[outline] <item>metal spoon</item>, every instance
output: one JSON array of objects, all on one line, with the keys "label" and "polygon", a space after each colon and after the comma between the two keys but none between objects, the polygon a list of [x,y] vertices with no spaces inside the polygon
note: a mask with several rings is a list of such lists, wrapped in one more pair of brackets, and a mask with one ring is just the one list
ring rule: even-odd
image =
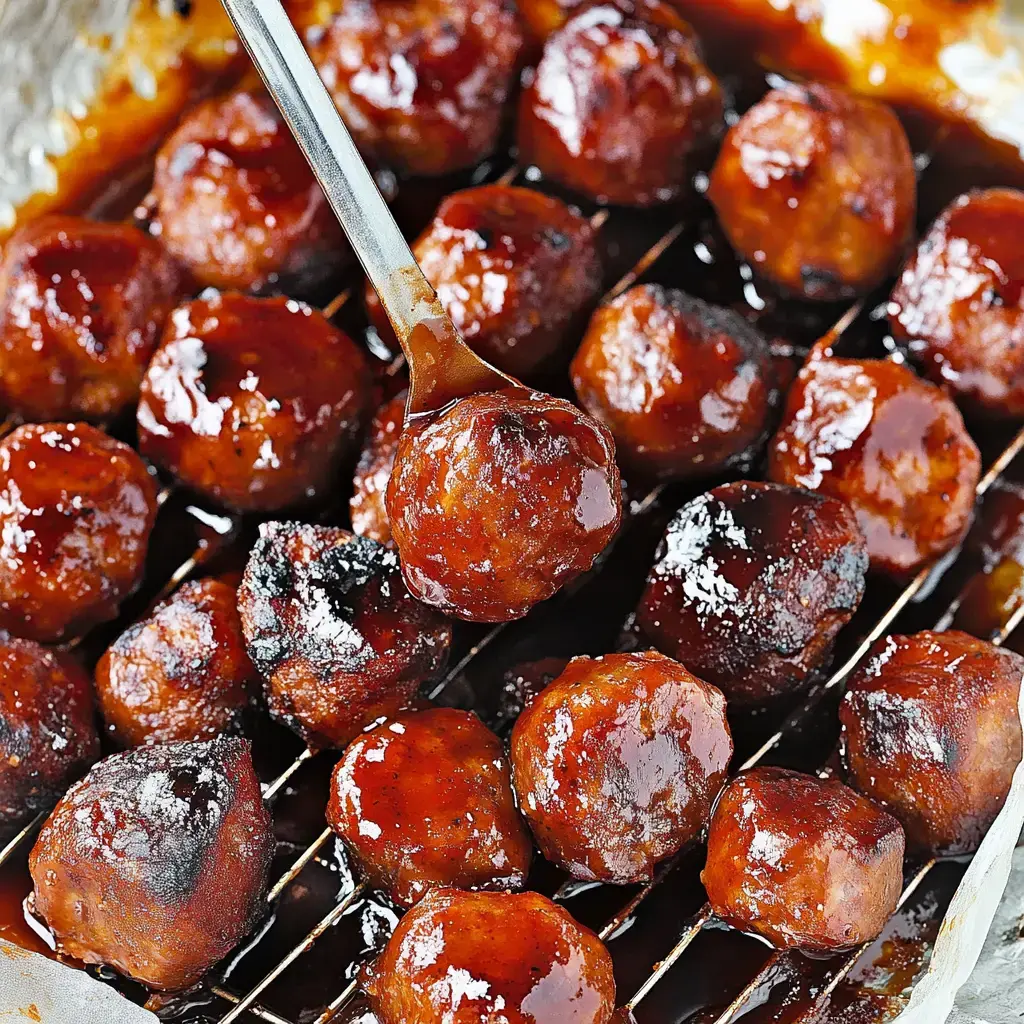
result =
[{"label": "metal spoon", "polygon": [[522,385],[485,362],[465,344],[425,278],[279,0],[222,0],[224,7],[313,170],[394,327],[410,368],[410,386],[405,418],[431,412],[469,394]]}]

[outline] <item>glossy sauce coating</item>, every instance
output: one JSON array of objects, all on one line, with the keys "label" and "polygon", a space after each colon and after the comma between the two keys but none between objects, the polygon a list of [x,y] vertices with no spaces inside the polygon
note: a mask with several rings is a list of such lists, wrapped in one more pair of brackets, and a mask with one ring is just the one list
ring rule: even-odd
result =
[{"label": "glossy sauce coating", "polygon": [[364,974],[364,986],[381,1024],[474,1024],[485,1022],[508,1024],[609,1024],[615,1011],[615,985],[610,954],[597,937],[552,901],[536,893],[471,893],[449,889],[433,891],[401,919],[383,953]]},{"label": "glossy sauce coating", "polygon": [[776,400],[770,350],[764,338],[739,315],[661,285],[637,285],[597,310],[571,365],[572,384],[583,407],[612,431],[620,461],[646,477],[676,479],[711,474],[738,463],[748,463],[767,438],[768,421]]},{"label": "glossy sauce coating", "polygon": [[521,162],[537,165],[546,176],[599,202],[638,206],[667,202],[679,196],[689,180],[688,158],[692,150],[709,137],[721,122],[723,102],[718,82],[703,63],[693,31],[670,7],[656,0],[638,4],[596,4],[573,16],[547,39],[540,63],[526,83],[519,108],[518,139]]},{"label": "glossy sauce coating", "polygon": [[957,545],[969,527],[980,470],[980,456],[953,401],[938,388],[917,378],[906,366],[883,360],[812,359],[801,370],[789,393],[779,429],[769,446],[768,476],[773,481],[805,487],[843,500],[853,510],[867,543],[872,569],[899,575],[909,573]]},{"label": "glossy sauce coating", "polygon": [[132,449],[87,424],[54,423],[21,426],[0,441],[0,629],[45,643],[80,634],[97,623],[113,618],[122,599],[132,592],[141,579],[149,537],[156,515],[156,486],[144,463]]},{"label": "glossy sauce coating", "polygon": [[358,346],[309,307],[286,298],[256,298],[230,293],[200,298],[176,309],[146,374],[137,414],[140,452],[195,491],[223,505],[242,510],[275,511],[319,496],[332,482],[339,462],[352,447],[371,394],[368,362]]},{"label": "glossy sauce coating", "polygon": [[44,648],[34,642],[0,635],[0,838],[7,836],[13,829],[53,803],[99,756],[100,749],[94,714],[94,701],[91,683],[85,671],[69,657]]},{"label": "glossy sauce coating", "polygon": [[709,831],[707,861],[701,876],[715,915],[736,928],[761,935],[777,947],[830,952],[851,948],[876,937],[895,909],[902,889],[902,867],[905,839],[898,820],[841,783],[779,768],[761,767],[742,774],[730,783],[717,803]]},{"label": "glossy sauce coating", "polygon": [[391,533],[385,502],[386,491],[396,456],[399,436],[403,430],[407,392],[403,391],[379,407],[369,426],[354,476],[353,494],[348,504],[353,532],[381,543],[390,543]]},{"label": "glossy sauce coating", "polygon": [[880,282],[901,260],[913,228],[916,205],[916,180],[912,154],[904,129],[891,109],[833,86],[816,83],[774,89],[745,113],[727,135],[712,172],[708,194],[732,245],[761,275],[790,292],[813,300],[838,300],[861,294]]},{"label": "glossy sauce coating", "polygon": [[201,285],[256,292],[275,286],[303,290],[324,282],[352,257],[349,246],[322,190],[273,101],[266,94],[237,91],[224,98],[211,99],[191,110],[157,153],[151,202],[154,229],[165,247]]},{"label": "glossy sauce coating", "polygon": [[259,538],[250,555],[239,590],[239,610],[249,655],[265,680],[265,694],[271,715],[299,733],[311,746],[344,747],[356,734],[379,718],[392,715],[410,703],[420,684],[444,668],[451,640],[451,625],[443,616],[412,598],[404,585],[395,553],[373,541],[341,529],[287,522],[261,524]]},{"label": "glossy sauce coating", "polygon": [[477,621],[503,621],[519,617],[592,565],[618,527],[621,516],[620,482],[609,432],[566,401],[535,392],[512,388],[459,400],[432,417],[424,417],[410,425],[401,436],[387,495],[387,511],[409,589],[419,598],[456,616]]},{"label": "glossy sauce coating", "polygon": [[544,855],[576,878],[625,884],[651,879],[655,863],[678,850],[704,828],[714,799],[724,782],[733,749],[722,693],[689,673],[681,664],[656,652],[573,659],[562,674],[534,698],[517,720],[510,739],[513,776],[519,802]]},{"label": "glossy sauce coating", "polygon": [[1018,243],[1024,226],[1024,193],[1006,188],[964,194],[947,207],[929,230],[902,271],[889,303],[889,320],[896,339],[905,342],[926,373],[972,407],[992,415],[1015,418],[1024,415],[1024,256]]},{"label": "glossy sauce coating", "polygon": [[[533,189],[502,185],[490,185],[458,191],[442,201],[430,225],[412,246],[417,261],[464,340],[486,361],[514,377],[527,380],[555,362],[580,314],[595,299],[601,283],[601,266],[594,232],[588,221],[561,201]],[[385,338],[393,338],[393,331],[373,288],[366,286],[366,305],[375,328]]]},{"label": "glossy sauce coating", "polygon": [[27,225],[6,244],[0,264],[0,407],[27,420],[85,419],[97,421],[111,418],[136,399],[142,375],[178,292],[179,272],[158,244],[133,226],[95,223],[79,217],[49,216]]},{"label": "glossy sauce coating", "polygon": [[515,805],[509,766],[500,740],[473,713],[449,708],[432,708],[401,714],[354,739],[333,772],[327,814],[329,824],[343,838],[373,886],[387,890],[393,899],[407,907],[419,901],[428,890],[439,887],[467,889],[515,889],[524,886],[532,857],[532,841]]},{"label": "glossy sauce coating", "polygon": [[66,794],[46,823],[29,857],[36,907],[56,937],[59,951],[87,963],[108,965],[158,991],[176,991],[193,985],[255,925],[264,909],[266,885],[274,844],[270,815],[264,807],[247,742],[231,737],[205,742],[142,747],[105,758]]},{"label": "glossy sauce coating", "polygon": [[891,636],[877,642],[871,656],[850,680],[840,710],[843,750],[852,785],[885,807],[904,824],[909,847],[927,855],[952,855],[974,852],[1007,798],[1013,773],[1022,756],[1022,736],[1017,707],[1024,666],[1024,657],[958,631],[925,632],[907,636]]},{"label": "glossy sauce coating", "polygon": [[236,603],[236,588],[215,578],[188,582],[118,637],[98,662],[95,677],[100,707],[110,735],[122,746],[212,738],[236,725],[241,711],[250,704],[260,679],[247,655]]},{"label": "glossy sauce coating", "polygon": [[308,36],[310,55],[361,151],[380,162],[412,175],[439,175],[472,166],[490,154],[497,143],[505,102],[514,84],[523,39],[514,5],[506,0],[353,0],[344,4],[327,29]]},{"label": "glossy sauce coating", "polygon": [[868,562],[867,546],[852,512],[841,501],[808,491],[774,484],[743,481],[720,486],[684,505],[674,516],[661,543],[636,612],[636,625],[645,639],[724,692],[730,706],[759,705],[802,688],[829,656],[836,634],[848,622],[863,596]]}]

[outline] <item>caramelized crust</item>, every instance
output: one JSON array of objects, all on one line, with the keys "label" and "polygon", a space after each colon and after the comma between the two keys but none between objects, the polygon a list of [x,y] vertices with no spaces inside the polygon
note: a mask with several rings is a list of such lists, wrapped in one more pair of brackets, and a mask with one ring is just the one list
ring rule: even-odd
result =
[{"label": "caramelized crust", "polygon": [[885,807],[904,824],[909,846],[928,855],[953,855],[974,852],[1007,798],[1014,771],[1022,756],[1022,734],[1017,708],[1024,668],[1024,657],[957,631],[925,632],[907,636],[890,636],[876,644],[871,657],[849,682],[840,710],[845,760],[853,786]]},{"label": "caramelized crust", "polygon": [[403,429],[407,391],[403,391],[379,407],[371,422],[355,472],[353,493],[349,505],[353,532],[384,544],[391,542],[391,533],[385,502],[386,489],[393,468],[400,435]]},{"label": "caramelized crust", "polygon": [[725,789],[716,806],[709,831],[707,861],[701,876],[715,915],[736,928],[761,935],[778,948],[796,948],[826,953],[852,948],[875,938],[895,909],[902,889],[903,831],[896,819],[841,783],[779,768],[761,767],[740,775]]},{"label": "caramelized crust", "polygon": [[434,416],[411,425],[402,433],[387,493],[387,508],[393,536],[401,555],[403,574],[414,596],[461,618],[479,621],[505,621],[523,616],[535,603],[548,598],[575,576],[589,569],[617,529],[621,516],[620,484],[611,435],[565,400],[525,390],[511,388],[458,400]]},{"label": "caramelized crust", "polygon": [[918,379],[906,366],[883,360],[854,360],[811,357],[789,392],[780,428],[769,446],[768,478],[775,481],[805,487],[843,500],[852,510],[867,541],[872,569],[899,575],[912,572],[958,545],[969,527],[980,470],[980,456],[955,405],[938,387]]},{"label": "caramelized crust", "polygon": [[354,739],[333,772],[327,815],[329,824],[343,838],[373,886],[385,889],[399,903],[411,907],[432,888],[513,889],[524,886],[532,857],[532,842],[516,808],[509,767],[501,741],[473,713],[449,708],[430,708],[400,715]]},{"label": "caramelized crust", "polygon": [[261,524],[259,538],[250,555],[239,590],[239,610],[249,656],[265,680],[265,695],[272,716],[286,724],[315,747],[344,747],[355,735],[378,719],[392,715],[410,703],[420,684],[444,668],[451,640],[451,624],[441,615],[412,598],[403,583],[396,554],[375,542],[336,528],[281,522]]},{"label": "caramelized crust", "polygon": [[246,741],[222,738],[202,743],[179,743],[135,749],[105,758],[68,792],[45,824],[30,855],[35,904],[57,939],[58,951],[88,963],[108,965],[157,991],[176,991],[193,985],[253,927],[262,913],[274,838]]}]

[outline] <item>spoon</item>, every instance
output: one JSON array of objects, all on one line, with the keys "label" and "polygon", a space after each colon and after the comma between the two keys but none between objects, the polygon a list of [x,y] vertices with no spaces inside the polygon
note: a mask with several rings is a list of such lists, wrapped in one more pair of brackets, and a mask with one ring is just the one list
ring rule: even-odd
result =
[{"label": "spoon", "polygon": [[405,420],[439,410],[455,400],[476,393],[523,385],[485,362],[466,345],[423,274],[365,164],[279,0],[222,0],[224,7],[319,182],[389,318],[408,362],[410,381]]}]

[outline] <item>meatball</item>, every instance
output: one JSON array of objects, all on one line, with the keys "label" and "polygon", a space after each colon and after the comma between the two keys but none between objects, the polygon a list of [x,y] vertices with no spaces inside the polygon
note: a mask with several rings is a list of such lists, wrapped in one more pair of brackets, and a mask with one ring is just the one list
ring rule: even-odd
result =
[{"label": "meatball", "polygon": [[38,812],[48,807],[99,757],[99,738],[95,724],[92,687],[86,672],[69,658],[44,648],[34,642],[0,635],[0,839],[5,837]]},{"label": "meatball", "polygon": [[711,174],[708,196],[733,247],[757,272],[786,291],[811,300],[840,300],[868,291],[894,270],[904,253],[915,221],[916,181],[912,152],[902,125],[890,108],[829,85],[813,83],[774,89],[748,111],[728,133]]},{"label": "meatball", "polygon": [[411,701],[421,683],[443,670],[451,642],[451,623],[441,615],[412,598],[404,585],[395,553],[373,541],[340,529],[287,522],[261,524],[259,537],[249,557],[238,594],[238,606],[249,655],[265,680],[265,694],[271,714],[316,747],[344,747],[355,735],[381,717],[393,715]]},{"label": "meatball", "polygon": [[611,436],[605,428],[562,399],[514,388],[462,398],[433,417],[420,420],[402,433],[386,500],[393,536],[401,555],[404,576],[413,595],[454,615],[476,621],[503,621],[519,617],[591,566],[610,540],[621,520],[621,489]]},{"label": "meatball", "polygon": [[778,768],[762,767],[739,775],[724,791],[715,808],[709,832],[706,865],[701,875],[712,909],[722,920],[744,931],[758,933],[777,947],[832,953],[875,939],[896,907],[902,890],[903,830],[896,819],[841,783]]},{"label": "meatball", "polygon": [[771,353],[767,341],[739,315],[659,285],[637,285],[597,310],[571,366],[572,382],[581,404],[591,415],[607,425],[614,437],[620,462],[644,476],[663,479],[676,479],[713,474],[729,466],[748,464],[767,438],[769,418],[776,401]]},{"label": "meatball", "polygon": [[244,511],[275,511],[319,496],[333,482],[338,465],[353,447],[370,393],[370,371],[363,350],[311,308],[286,298],[254,298],[232,293],[207,295],[177,309],[147,370],[137,414],[140,452],[194,490],[222,505]]},{"label": "meatball", "polygon": [[[414,244],[413,251],[425,275],[465,341],[488,362],[514,377],[528,379],[555,362],[581,312],[595,299],[601,284],[601,263],[591,223],[560,201],[529,188],[492,185],[459,191],[443,201],[428,228]],[[389,322],[374,289],[366,287],[366,304],[373,324],[382,337],[394,337]]]},{"label": "meatball", "polygon": [[586,0],[518,0],[517,5],[521,19],[533,45],[542,44],[552,33],[561,28],[573,13],[586,4]]},{"label": "meatball", "polygon": [[352,256],[344,234],[320,186],[271,97],[239,90],[225,98],[212,99],[194,108],[160,148],[156,158],[153,189],[149,200],[154,227],[166,249],[202,284],[227,289],[262,291],[268,288],[310,289],[328,280]]},{"label": "meatball", "polygon": [[149,538],[156,514],[156,484],[143,462],[132,449],[87,424],[32,424],[17,428],[0,442],[0,614],[0,628],[39,642],[53,642],[76,635],[116,615],[120,601],[132,592],[141,579]]},{"label": "meatball", "polygon": [[722,485],[682,506],[667,527],[635,616],[639,632],[663,652],[724,691],[731,707],[758,705],[801,689],[828,657],[837,633],[851,618],[863,595],[868,564],[867,546],[850,509],[838,500],[803,490],[769,483],[743,482]]},{"label": "meatball", "polygon": [[0,403],[7,411],[29,420],[81,419],[99,421],[112,418],[136,400],[143,372],[178,292],[178,272],[158,244],[133,226],[90,222],[82,218],[52,216],[31,223],[6,243],[0,269]]},{"label": "meatball", "polygon": [[364,984],[373,1008],[383,1024],[469,1024],[496,1021],[511,1024],[610,1024],[615,1010],[615,986],[611,957],[601,941],[554,902],[537,893],[471,893],[450,889],[433,890],[401,920],[382,954],[364,973]]},{"label": "meatball", "polygon": [[123,746],[212,738],[236,725],[241,711],[248,706],[260,680],[247,655],[237,608],[235,587],[215,579],[188,582],[120,636],[103,655],[96,669],[96,686],[102,714],[114,739]]},{"label": "meatball", "polygon": [[871,659],[851,677],[840,709],[843,749],[851,784],[889,810],[905,827],[909,847],[929,855],[954,855],[974,852],[1003,805],[1022,754],[1022,734],[1017,708],[1024,668],[1024,657],[958,631],[925,632],[907,636],[891,636],[876,644]]},{"label": "meatball", "polygon": [[886,360],[811,359],[801,370],[788,396],[781,424],[769,447],[768,475],[771,480],[812,489],[843,500],[851,508],[866,539],[872,568],[897,575],[912,572],[958,545],[969,527],[980,470],[980,456],[953,401],[936,386],[918,379],[906,366]]},{"label": "meatball", "polygon": [[997,416],[1016,418],[1024,416],[1024,259],[1017,242],[1024,227],[1024,191],[995,189],[959,196],[936,220],[902,271],[889,303],[889,321],[896,339],[906,344],[929,376],[974,409]]},{"label": "meatball", "polygon": [[395,460],[399,436],[403,429],[407,392],[404,390],[379,408],[371,422],[355,472],[353,493],[349,505],[353,532],[384,544],[391,542],[391,532],[385,505],[385,493]]},{"label": "meatball", "polygon": [[532,856],[532,841],[518,813],[502,743],[473,713],[449,708],[434,708],[400,715],[353,740],[333,772],[327,815],[329,824],[343,838],[374,887],[386,889],[399,904],[409,906],[419,901],[429,889],[444,886],[468,889],[519,889],[525,882]]},{"label": "meatball", "polygon": [[514,85],[523,38],[513,3],[503,0],[347,0],[326,30],[316,30],[309,48],[313,60],[361,151],[379,161],[409,174],[441,175],[474,165],[494,151],[501,128],[504,104]]},{"label": "meatball", "polygon": [[701,831],[710,815],[713,800],[724,783],[733,748],[722,692],[692,675],[682,665],[657,652],[574,658],[559,678],[540,692],[520,715],[511,734],[511,754],[514,784],[520,805],[545,856],[577,878],[625,884],[650,879],[656,862],[674,853]]},{"label": "meatball", "polygon": [[246,741],[224,737],[206,742],[186,742],[135,749],[106,757],[68,791],[44,826],[29,858],[35,905],[55,936],[59,953],[90,963],[106,964],[155,990],[173,991],[191,987],[255,925],[261,914],[275,840]]},{"label": "meatball", "polygon": [[550,178],[600,202],[646,207],[678,198],[690,178],[690,152],[710,135],[722,120],[723,100],[718,82],[704,64],[693,31],[672,8],[657,0],[638,4],[597,3],[576,14],[546,40],[542,57],[520,98],[518,142],[522,162],[535,164]]}]

